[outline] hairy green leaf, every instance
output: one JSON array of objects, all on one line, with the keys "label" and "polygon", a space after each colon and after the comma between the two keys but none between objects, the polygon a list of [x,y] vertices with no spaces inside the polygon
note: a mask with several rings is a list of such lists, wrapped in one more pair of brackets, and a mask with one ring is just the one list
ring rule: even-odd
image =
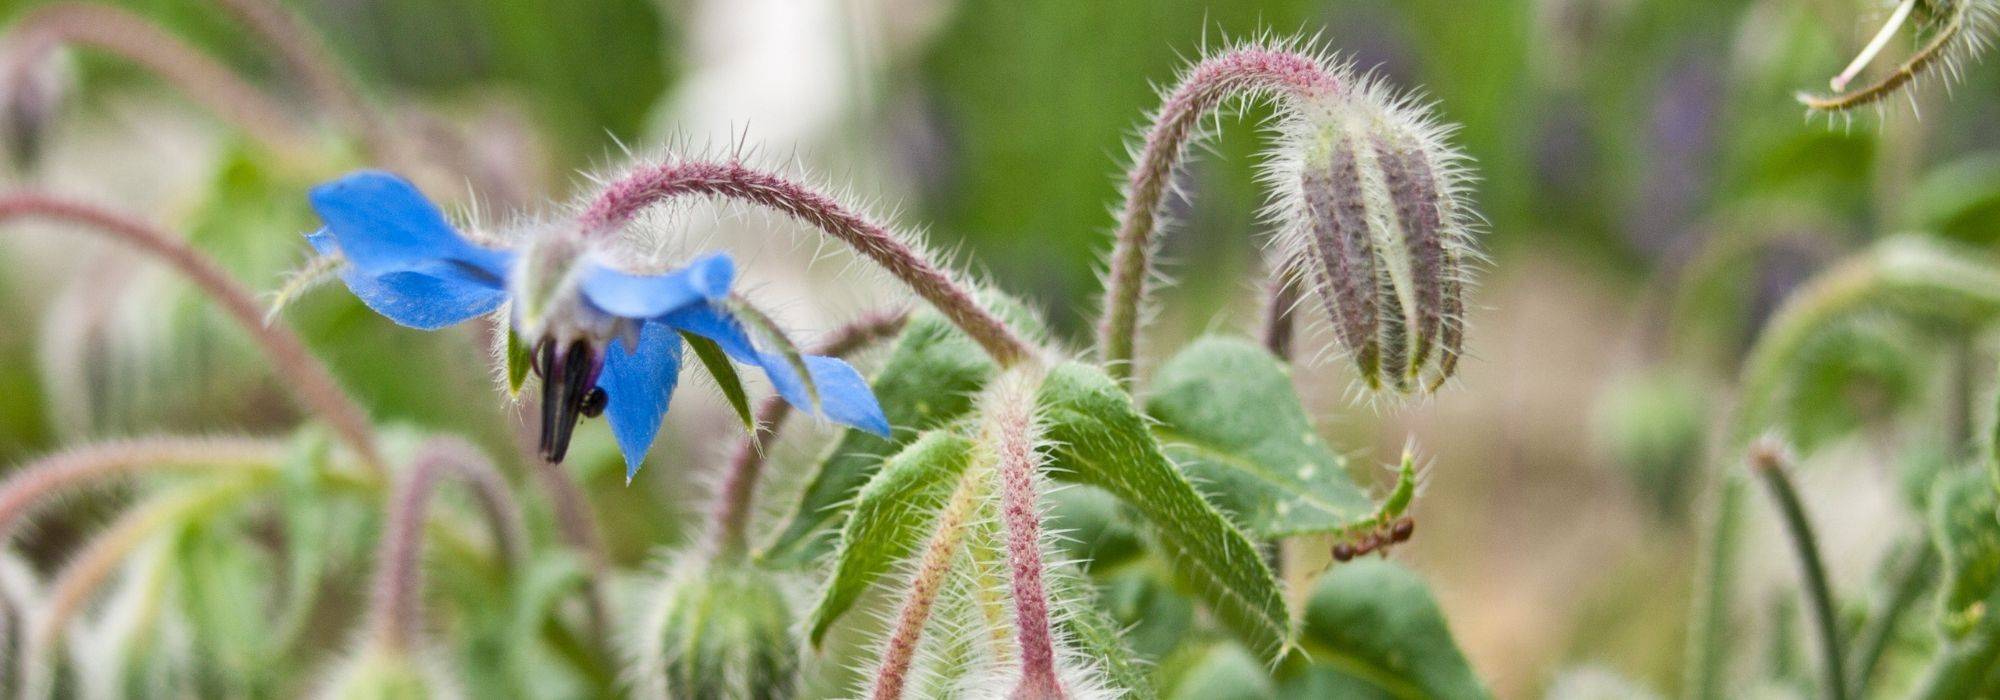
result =
[{"label": "hairy green leaf", "polygon": [[1101,369],[1073,362],[1054,367],[1040,388],[1037,399],[1051,445],[1051,465],[1054,476],[1104,488],[1133,506],[1150,524],[1160,549],[1218,619],[1266,662],[1282,657],[1289,643],[1290,619],[1277,581],[1254,544],[1196,491],[1192,484],[1168,460],[1128,395]]},{"label": "hairy green leaf", "polygon": [[1121,632],[1121,627],[1100,605],[1096,593],[1080,571],[1074,566],[1055,566],[1051,571],[1051,588],[1060,623],[1075,647],[1094,662],[1113,689],[1132,697],[1151,697],[1152,689],[1144,667],[1140,663]]},{"label": "hairy green leaf", "polygon": [[1393,698],[1483,698],[1489,695],[1456,645],[1443,616],[1424,582],[1416,574],[1386,559],[1366,558],[1338,565],[1320,578],[1312,593],[1303,618],[1299,644],[1312,663],[1300,676],[1286,680],[1287,695],[1311,698],[1313,691],[1291,692],[1303,688],[1349,687],[1352,681],[1360,681]]},{"label": "hairy green leaf", "polygon": [[817,646],[833,622],[848,610],[868,586],[892,569],[900,561],[910,556],[930,536],[935,518],[973,460],[975,445],[970,439],[947,432],[933,430],[888,460],[856,497],[836,551],[836,569],[811,616],[810,641]]},{"label": "hairy green leaf", "polygon": [[2000,500],[1983,470],[1964,470],[1948,476],[1938,483],[1930,500],[1932,534],[1941,556],[1942,581],[1938,597],[1938,617],[1945,641],[1912,696],[1926,698],[1987,697],[2000,688],[1994,669],[2000,668],[2000,617],[1993,614],[1992,607],[2000,602],[2000,528]]},{"label": "hairy green leaf", "polygon": [[1260,538],[1341,531],[1373,522],[1377,507],[1350,477],[1342,460],[1317,436],[1282,364],[1265,349],[1239,339],[1211,337],[1196,341],[1163,366],[1153,380],[1145,410],[1156,422],[1152,429],[1187,477],[1202,485],[1203,494],[1247,532]]},{"label": "hairy green leaf", "polygon": [[524,385],[532,364],[531,350],[520,339],[518,334],[510,327],[506,332],[506,355],[508,388],[510,396],[517,396]]},{"label": "hairy green leaf", "polygon": [[[870,384],[894,432],[888,440],[860,430],[846,430],[821,462],[776,538],[765,549],[762,556],[780,565],[798,565],[825,552],[846,513],[846,504],[885,460],[919,434],[962,417],[971,410],[974,396],[995,374],[997,367],[976,344],[936,312],[925,310],[914,315]],[[1019,331],[1038,332],[1041,326],[1024,305],[998,295],[989,295],[991,305]]]},{"label": "hairy green leaf", "polygon": [[757,428],[747,395],[735,367],[721,348],[713,341],[693,333],[681,332],[681,336],[688,344],[713,378],[747,430],[754,432]]}]

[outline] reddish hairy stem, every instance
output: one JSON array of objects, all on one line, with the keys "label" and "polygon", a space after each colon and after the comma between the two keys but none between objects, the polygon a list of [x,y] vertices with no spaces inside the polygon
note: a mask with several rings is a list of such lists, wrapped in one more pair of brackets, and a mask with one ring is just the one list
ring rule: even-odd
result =
[{"label": "reddish hairy stem", "polygon": [[681,197],[700,196],[740,200],[771,208],[809,224],[843,242],[896,276],[975,340],[1004,368],[1033,355],[1035,351],[931,260],[882,225],[869,220],[829,196],[793,180],[737,162],[678,161],[638,167],[600,192],[580,216],[580,224],[586,233],[597,234],[622,226],[647,207]]},{"label": "reddish hairy stem", "polygon": [[1248,45],[1213,56],[1192,67],[1168,96],[1147,134],[1137,160],[1128,174],[1107,283],[1105,310],[1098,329],[1099,352],[1108,373],[1129,384],[1136,347],[1137,328],[1152,271],[1151,255],[1160,212],[1174,174],[1201,120],[1233,97],[1250,97],[1271,94],[1302,98],[1323,94],[1338,89],[1337,79],[1316,59],[1302,53]]},{"label": "reddish hairy stem", "polygon": [[940,515],[909,587],[909,594],[899,612],[870,696],[874,700],[898,700],[902,697],[924,628],[962,541],[968,518],[978,501],[980,477],[969,474],[964,476]]},{"label": "reddish hairy stem", "polygon": [[305,407],[331,426],[337,435],[352,448],[376,477],[384,473],[368,413],[342,389],[327,367],[311,354],[303,342],[288,326],[264,324],[264,311],[254,295],[209,258],[183,241],[140,221],[92,205],[35,192],[0,193],[0,222],[28,218],[71,223],[118,240],[166,262],[192,281],[231,316],[263,350],[286,386]]},{"label": "reddish hairy stem", "polygon": [[[757,483],[766,460],[766,448],[772,443],[790,412],[790,405],[779,397],[771,396],[760,405],[755,415],[756,432],[738,445],[724,478],[711,522],[714,534],[714,550],[724,556],[740,555],[746,544],[746,532]],[[837,329],[810,353],[816,355],[845,357],[897,334],[907,322],[908,310],[867,314]]]},{"label": "reddish hairy stem", "polygon": [[1036,452],[1031,390],[1009,387],[994,396],[998,399],[988,408],[993,449],[996,454],[1001,490],[1003,519],[1007,532],[1007,546],[1016,621],[1017,642],[1021,653],[1021,677],[1011,696],[1017,700],[1038,700],[1067,697],[1056,674],[1047,587],[1043,579],[1040,512],[1037,505],[1039,457]]},{"label": "reddish hairy stem", "polygon": [[7,72],[4,79],[19,86],[62,45],[79,44],[116,55],[149,69],[215,113],[278,152],[291,154],[305,151],[310,139],[295,126],[297,119],[230,68],[214,60],[166,32],[146,18],[117,7],[81,2],[51,4],[31,10],[14,24],[4,60]]},{"label": "reddish hairy stem", "polygon": [[241,438],[152,437],[96,443],[54,454],[16,467],[5,482],[0,482],[0,544],[13,535],[19,523],[33,515],[35,510],[69,493],[115,478],[147,471],[180,467],[212,467],[271,464],[281,459],[286,448],[279,442]]},{"label": "reddish hairy stem", "polygon": [[438,481],[448,473],[461,479],[470,489],[486,517],[504,566],[511,572],[522,561],[525,537],[518,510],[504,479],[478,449],[458,438],[442,438],[429,441],[415,458],[391,502],[386,529],[376,556],[376,567],[370,611],[375,640],[393,653],[414,651],[424,623],[422,606],[423,578],[421,555],[429,507]]}]

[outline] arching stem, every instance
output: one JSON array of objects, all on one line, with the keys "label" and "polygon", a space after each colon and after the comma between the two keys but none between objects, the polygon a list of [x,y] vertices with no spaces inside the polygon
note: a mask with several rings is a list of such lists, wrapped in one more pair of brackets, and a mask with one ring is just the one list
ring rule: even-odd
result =
[{"label": "arching stem", "polygon": [[421,555],[430,503],[438,481],[448,474],[460,478],[470,488],[486,517],[504,566],[513,572],[523,559],[525,538],[518,511],[504,481],[488,459],[474,447],[457,438],[433,439],[422,448],[407,471],[392,500],[385,532],[376,556],[376,568],[370,610],[373,640],[392,653],[415,652],[424,622],[422,605],[423,583]]},{"label": "arching stem", "polygon": [[901,280],[978,343],[1004,368],[1034,355],[1035,350],[992,313],[978,303],[971,292],[903,238],[829,196],[792,179],[733,161],[677,161],[638,167],[604,188],[580,215],[580,226],[587,235],[600,235],[624,225],[645,208],[687,197],[708,197],[737,200],[771,208],[813,226],[844,243]]},{"label": "arching stem", "polygon": [[1127,175],[1124,204],[1120,213],[1108,277],[1105,306],[1098,330],[1098,350],[1108,373],[1129,384],[1136,347],[1137,327],[1145,305],[1152,270],[1152,254],[1161,211],[1173,177],[1201,120],[1232,98],[1270,95],[1303,98],[1338,90],[1338,82],[1320,61],[1305,54],[1261,46],[1244,46],[1212,56],[1191,68],[1169,94],[1146,135],[1137,159]]},{"label": "arching stem", "polygon": [[[790,404],[774,395],[761,403],[755,414],[756,431],[737,446],[724,477],[715,509],[711,519],[714,550],[720,557],[731,558],[741,556],[746,546],[748,521],[751,513],[757,483],[766,459],[766,453],[790,413]],[[908,310],[895,310],[864,315],[836,330],[810,353],[823,356],[845,357],[898,334],[908,320]]]},{"label": "arching stem", "polygon": [[6,481],[0,483],[0,543],[4,543],[39,507],[55,502],[73,492],[116,478],[137,473],[176,469],[225,469],[267,467],[284,458],[285,446],[277,441],[236,438],[153,437],[96,443],[60,452],[14,467]]},{"label": "arching stem", "polygon": [[373,108],[358,85],[344,72],[321,36],[304,25],[291,10],[272,0],[217,0],[217,4],[236,17],[253,33],[259,36],[299,79],[318,106],[331,112],[361,137],[368,152],[378,160],[393,162],[404,160],[407,150],[398,146],[395,134],[381,114]]},{"label": "arching stem", "polygon": [[159,28],[150,20],[117,7],[84,2],[64,2],[33,8],[15,23],[9,34],[4,63],[6,73],[0,78],[15,86],[24,84],[62,45],[71,44],[83,45],[130,60],[175,85],[190,98],[281,154],[299,154],[308,150],[312,139],[298,128],[299,119],[232,70]]},{"label": "arching stem", "polygon": [[984,477],[967,472],[949,499],[935,524],[896,618],[870,697],[874,700],[899,700],[903,695],[925,626],[963,540],[970,516],[980,501]]},{"label": "arching stem", "polygon": [[368,413],[345,392],[328,369],[289,327],[263,323],[264,311],[255,296],[209,258],[179,239],[140,221],[85,203],[34,192],[0,193],[0,222],[28,218],[76,224],[145,252],[175,268],[221,306],[262,349],[289,390],[311,412],[327,423],[378,478],[384,473]]},{"label": "arching stem", "polygon": [[1843,647],[1829,584],[1812,525],[1801,500],[1787,473],[1792,459],[1784,446],[1775,440],[1764,440],[1751,449],[1751,469],[1764,484],[1778,509],[1801,568],[1803,594],[1807,601],[1822,653],[1822,691],[1833,700],[1843,700],[1847,697]]}]

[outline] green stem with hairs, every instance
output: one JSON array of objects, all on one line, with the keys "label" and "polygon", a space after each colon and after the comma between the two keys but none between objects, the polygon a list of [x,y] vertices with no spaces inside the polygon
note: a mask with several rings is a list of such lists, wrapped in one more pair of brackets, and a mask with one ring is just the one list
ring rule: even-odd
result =
[{"label": "green stem with hairs", "polygon": [[1773,441],[1760,443],[1752,449],[1751,468],[1764,484],[1780,514],[1784,528],[1801,568],[1802,586],[1822,654],[1822,688],[1826,697],[1836,700],[1847,699],[1842,642],[1835,613],[1831,589],[1810,519],[1788,473],[1792,460],[1784,446]]}]

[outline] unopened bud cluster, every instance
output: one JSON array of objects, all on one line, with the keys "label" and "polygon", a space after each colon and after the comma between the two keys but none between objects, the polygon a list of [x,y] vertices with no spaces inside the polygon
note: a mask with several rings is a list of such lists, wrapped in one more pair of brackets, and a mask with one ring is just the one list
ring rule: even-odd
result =
[{"label": "unopened bud cluster", "polygon": [[1470,220],[1461,203],[1466,178],[1462,156],[1444,142],[1452,129],[1439,125],[1424,107],[1365,79],[1343,80],[1341,88],[1305,100],[1284,126],[1284,143],[1271,173],[1280,194],[1275,207],[1286,235],[1286,258],[1301,266],[1325,306],[1339,341],[1347,348],[1370,389],[1434,390],[1454,373],[1461,351],[1467,259],[1476,256],[1469,243]]},{"label": "unopened bud cluster", "polygon": [[650,620],[631,650],[635,657],[631,669],[648,696],[682,698],[748,698],[778,700],[794,696],[801,648],[795,635],[790,602],[775,573],[739,563],[717,562],[694,564],[689,559],[670,569],[658,587]]}]

